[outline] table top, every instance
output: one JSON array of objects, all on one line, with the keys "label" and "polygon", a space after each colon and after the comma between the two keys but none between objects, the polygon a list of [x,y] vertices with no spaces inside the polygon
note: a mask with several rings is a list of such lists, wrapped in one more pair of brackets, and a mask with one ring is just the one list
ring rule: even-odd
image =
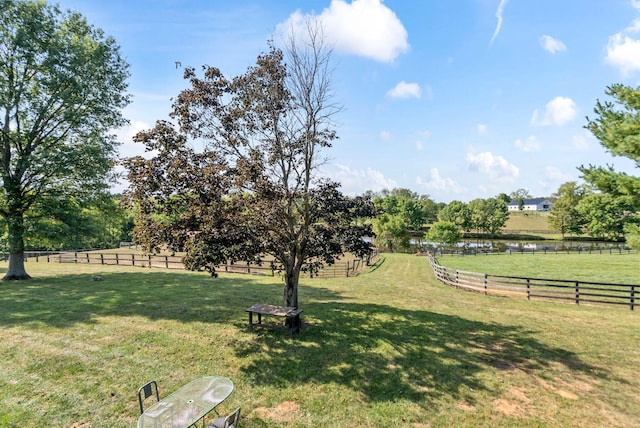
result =
[{"label": "table top", "polygon": [[194,380],[158,402],[147,408],[138,421],[137,427],[180,428],[189,427],[210,412],[233,392],[233,384],[230,379],[220,376],[206,376]]}]

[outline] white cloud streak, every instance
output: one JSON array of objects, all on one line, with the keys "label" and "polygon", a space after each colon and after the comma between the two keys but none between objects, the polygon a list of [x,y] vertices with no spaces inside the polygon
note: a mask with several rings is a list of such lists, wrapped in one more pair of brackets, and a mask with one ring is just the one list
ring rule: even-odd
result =
[{"label": "white cloud streak", "polygon": [[501,29],[503,21],[503,12],[508,0],[500,0],[500,2],[496,11],[495,15],[497,19],[497,23],[492,37],[490,41],[489,46],[491,46],[498,35]]}]

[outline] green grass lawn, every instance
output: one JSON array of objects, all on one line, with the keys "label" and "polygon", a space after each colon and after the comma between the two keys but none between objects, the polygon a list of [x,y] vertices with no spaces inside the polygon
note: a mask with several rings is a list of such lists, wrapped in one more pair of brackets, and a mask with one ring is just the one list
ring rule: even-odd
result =
[{"label": "green grass lawn", "polygon": [[[622,427],[637,426],[640,419],[640,314],[628,310],[534,302],[480,295],[448,288],[435,281],[426,258],[385,253],[376,265],[353,278],[304,280],[299,293],[306,329],[292,339],[278,331],[247,331],[245,308],[257,302],[281,304],[282,286],[280,278],[223,274],[216,280],[203,273],[92,265],[27,263],[28,271],[35,280],[0,284],[0,426],[134,427],[138,416],[136,389],[150,379],[159,381],[161,396],[202,375],[225,375],[234,381],[235,391],[219,410],[225,413],[242,406],[241,427],[322,427],[345,426],[370,427],[393,426],[422,427],[481,426],[504,427]],[[91,281],[92,275],[100,275],[103,281]]]},{"label": "green grass lawn", "polygon": [[553,234],[553,229],[549,226],[548,221],[549,212],[537,212],[533,211],[529,212],[509,211],[509,217],[505,225],[504,229],[513,230],[536,231],[546,231]]},{"label": "green grass lawn", "polygon": [[632,284],[640,284],[640,252],[616,254],[605,253],[601,254],[575,253],[568,254],[564,253],[524,253],[507,254],[485,254],[458,256],[444,256],[437,259],[441,265],[456,269],[481,273],[540,278]]}]

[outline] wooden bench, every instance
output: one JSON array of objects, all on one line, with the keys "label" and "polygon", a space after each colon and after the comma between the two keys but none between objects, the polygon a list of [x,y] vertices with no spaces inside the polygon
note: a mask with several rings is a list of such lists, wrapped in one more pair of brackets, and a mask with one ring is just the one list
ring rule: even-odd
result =
[{"label": "wooden bench", "polygon": [[[285,307],[266,304],[256,304],[245,310],[249,313],[249,328],[251,329],[255,326],[286,331],[292,336],[295,333],[299,333],[301,324],[300,315],[303,311],[303,310],[292,307]],[[262,323],[262,315],[266,315],[280,317],[284,317],[285,321],[284,325],[280,324],[276,324]],[[258,318],[257,322],[253,323],[253,314],[257,314]]]}]

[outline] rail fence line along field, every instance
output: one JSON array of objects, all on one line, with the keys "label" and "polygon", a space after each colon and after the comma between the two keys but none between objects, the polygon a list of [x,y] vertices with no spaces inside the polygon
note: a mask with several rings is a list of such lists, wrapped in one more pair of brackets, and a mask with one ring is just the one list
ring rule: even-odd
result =
[{"label": "rail fence line along field", "polygon": [[[175,255],[147,255],[132,253],[108,253],[80,251],[76,252],[25,252],[25,261],[32,260],[39,262],[62,263],[75,263],[130,266],[184,270],[183,257]],[[350,277],[373,261],[380,255],[376,250],[368,260],[358,259],[336,263],[318,270],[301,272],[303,277],[316,278]],[[261,265],[247,262],[237,263],[230,263],[216,267],[217,272],[223,272],[275,276],[280,270],[275,262],[271,260],[264,260]],[[9,259],[6,253],[4,259]]]},{"label": "rail fence line along field", "polygon": [[564,280],[523,277],[489,274],[465,271],[446,267],[439,264],[433,255],[428,254],[429,261],[437,279],[447,285],[461,289],[493,295],[550,301],[560,301],[578,304],[588,303],[623,306],[628,306],[632,311],[635,307],[635,292],[640,289],[640,284],[623,284],[594,282],[578,280]]}]

